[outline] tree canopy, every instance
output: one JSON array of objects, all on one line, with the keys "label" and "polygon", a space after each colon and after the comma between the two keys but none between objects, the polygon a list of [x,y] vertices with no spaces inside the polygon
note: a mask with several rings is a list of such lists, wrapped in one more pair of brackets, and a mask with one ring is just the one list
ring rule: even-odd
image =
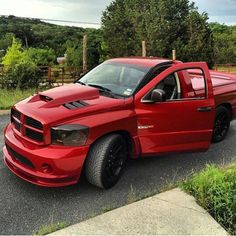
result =
[{"label": "tree canopy", "polygon": [[147,47],[147,55],[170,58],[172,49],[177,49],[177,59],[184,61],[207,61],[211,67],[214,63],[220,64],[235,63],[236,59],[236,26],[229,26],[216,23],[208,23],[208,15],[205,13],[200,14],[194,4],[187,0],[114,0],[102,14],[102,29],[92,29],[76,27],[62,26],[47,23],[37,20],[19,18],[14,16],[4,17],[0,17],[0,64],[8,49],[12,44],[13,38],[23,46],[21,50],[28,49],[28,54],[36,65],[51,65],[56,64],[56,57],[61,57],[67,54],[67,65],[82,68],[82,40],[84,35],[88,34],[88,68],[91,69],[101,62],[109,58],[124,56],[141,56],[141,41],[145,40]]},{"label": "tree canopy", "polygon": [[228,26],[217,23],[211,23],[210,26],[213,32],[214,38],[214,50],[215,56],[214,54],[215,63],[220,64],[229,64],[236,63],[236,25],[234,26]]},{"label": "tree canopy", "polygon": [[178,59],[185,61],[203,60],[208,62],[211,67],[213,64],[213,39],[212,32],[207,21],[208,17],[206,13],[200,14],[194,4],[187,0],[148,0],[144,1],[140,0],[114,0],[103,13],[102,22],[102,28],[105,42],[108,47],[108,52],[110,56],[118,56],[141,55],[141,41],[145,39],[147,46],[147,51],[149,56],[170,57],[172,49],[176,49],[178,53]]}]

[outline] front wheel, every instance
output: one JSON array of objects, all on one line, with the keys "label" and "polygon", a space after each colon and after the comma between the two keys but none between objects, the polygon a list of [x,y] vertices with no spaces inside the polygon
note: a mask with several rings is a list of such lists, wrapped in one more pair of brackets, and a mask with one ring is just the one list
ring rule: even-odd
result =
[{"label": "front wheel", "polygon": [[230,125],[231,117],[230,113],[228,109],[222,106],[221,106],[216,109],[215,121],[213,133],[212,140],[213,144],[214,143],[220,142],[224,140],[229,130]]},{"label": "front wheel", "polygon": [[117,183],[121,176],[123,171],[124,167],[128,154],[128,150],[127,145],[125,139],[121,135],[117,134],[112,134],[102,138],[95,143],[91,148],[88,155],[85,166],[86,170],[86,175],[88,182],[98,187],[106,189],[113,187]]}]

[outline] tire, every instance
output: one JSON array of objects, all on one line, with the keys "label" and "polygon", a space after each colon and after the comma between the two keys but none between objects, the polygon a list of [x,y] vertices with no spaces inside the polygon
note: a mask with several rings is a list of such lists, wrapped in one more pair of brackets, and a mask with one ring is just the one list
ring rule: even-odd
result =
[{"label": "tire", "polygon": [[117,134],[112,134],[102,138],[95,143],[91,148],[87,157],[85,168],[86,176],[87,179],[91,184],[104,189],[108,189],[114,186],[119,180],[123,172],[124,168],[128,155],[128,150],[127,145],[125,139],[121,135]]},{"label": "tire", "polygon": [[223,141],[227,135],[227,134],[229,130],[230,125],[231,117],[230,111],[226,108],[222,106],[216,108],[215,120],[213,132],[212,141],[213,143],[217,143]]}]

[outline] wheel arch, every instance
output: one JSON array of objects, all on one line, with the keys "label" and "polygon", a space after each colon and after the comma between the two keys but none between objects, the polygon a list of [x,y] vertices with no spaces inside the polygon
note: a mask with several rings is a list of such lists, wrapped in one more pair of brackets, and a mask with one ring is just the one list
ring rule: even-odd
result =
[{"label": "wheel arch", "polygon": [[216,109],[220,107],[225,107],[230,113],[230,117],[232,121],[233,117],[233,112],[232,105],[229,103],[221,103],[223,104],[219,104],[216,108]]},{"label": "wheel arch", "polygon": [[100,136],[96,139],[90,144],[90,148],[89,149],[96,143],[101,139],[107,136],[114,134],[119,134],[123,137],[124,137],[125,140],[127,144],[129,154],[129,158],[131,158],[133,155],[134,151],[136,147],[133,139],[131,134],[128,131],[124,130],[118,130],[114,131],[111,132],[107,133],[106,133]]}]

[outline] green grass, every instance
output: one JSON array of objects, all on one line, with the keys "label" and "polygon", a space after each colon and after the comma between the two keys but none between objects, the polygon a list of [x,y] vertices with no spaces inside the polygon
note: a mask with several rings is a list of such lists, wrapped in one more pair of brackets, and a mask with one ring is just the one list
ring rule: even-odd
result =
[{"label": "green grass", "polygon": [[12,90],[0,89],[0,110],[6,110],[10,109],[13,105],[22,100],[34,94],[35,93],[35,89],[31,89],[25,90],[22,91],[18,89]]},{"label": "green grass", "polygon": [[228,67],[224,66],[226,67],[222,66],[219,66],[215,68],[218,70],[216,71],[229,73],[236,74],[236,66]]},{"label": "green grass", "polygon": [[[115,209],[115,206],[109,205],[102,207],[101,212],[101,214],[103,214],[112,210]],[[96,216],[96,215],[95,214],[95,216]]]},{"label": "green grass", "polygon": [[40,229],[35,232],[34,235],[46,235],[54,232],[64,228],[68,226],[68,224],[64,222],[59,222],[61,223],[52,223],[49,225],[47,225],[40,227]]},{"label": "green grass", "polygon": [[141,199],[139,198],[141,197],[138,197],[137,193],[135,189],[135,187],[134,189],[131,183],[129,191],[127,195],[127,204],[130,204],[135,202]]},{"label": "green grass", "polygon": [[193,175],[193,176],[190,180],[186,180],[181,186],[183,189],[195,197],[198,203],[204,208],[232,235],[236,235],[236,165],[231,166],[227,167],[217,167],[213,165],[208,165],[203,171],[198,174]]}]

